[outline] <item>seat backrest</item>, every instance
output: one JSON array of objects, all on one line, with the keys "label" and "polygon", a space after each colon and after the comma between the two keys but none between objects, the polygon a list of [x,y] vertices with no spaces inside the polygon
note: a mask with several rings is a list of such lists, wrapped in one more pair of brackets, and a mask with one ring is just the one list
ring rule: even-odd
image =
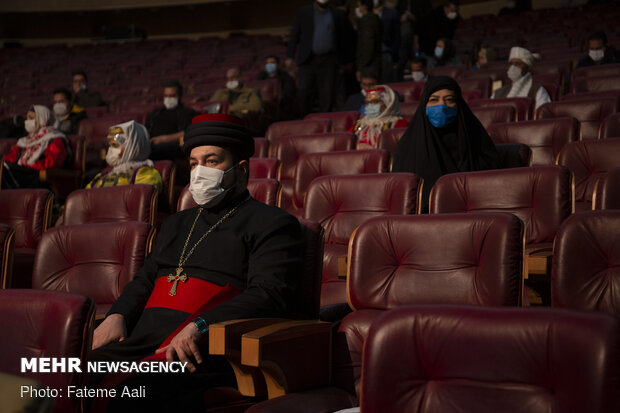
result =
[{"label": "seat backrest", "polygon": [[71,145],[72,151],[70,162],[71,169],[82,172],[85,172],[86,152],[86,139],[84,136],[74,135],[69,135],[68,138]]},{"label": "seat backrest", "polygon": [[433,214],[442,213],[499,212],[512,212],[525,223],[526,233],[526,244],[553,242],[555,234],[561,224],[573,211],[572,175],[567,168],[555,166],[538,166],[538,167],[458,173],[445,175],[439,178],[431,190],[429,211]]},{"label": "seat backrest", "polygon": [[63,218],[63,225],[76,225],[92,223],[131,221],[140,221],[154,226],[156,215],[158,194],[153,185],[139,184],[121,186],[85,189],[74,191],[67,196]]},{"label": "seat backrest", "polygon": [[431,413],[456,411],[484,413],[550,412],[554,411],[568,413],[620,411],[620,400],[617,390],[620,386],[620,332],[618,321],[609,315],[552,309],[534,308],[525,311],[520,309],[455,306],[406,306],[387,312],[375,321],[370,329],[363,352],[361,394],[361,408],[364,413],[397,412]]},{"label": "seat backrest", "polygon": [[465,71],[459,75],[459,80],[463,79],[480,78],[489,78],[493,81],[501,80],[504,84],[508,81],[506,69],[505,67],[497,68],[485,68],[487,67],[476,70],[469,70]]},{"label": "seat backrest", "polygon": [[174,212],[174,188],[176,173],[176,167],[173,161],[166,160],[154,161],[154,167],[159,173],[162,179],[162,189],[158,197],[158,206],[168,212]]},{"label": "seat backrest", "polygon": [[588,211],[574,214],[563,223],[557,234],[554,246],[554,257],[552,263],[551,283],[552,305],[556,307],[564,307],[588,311],[600,311],[610,313],[616,317],[620,316],[620,267],[616,264],[620,259],[620,244],[618,240],[620,229],[620,210],[608,210],[604,211]]},{"label": "seat backrest", "polygon": [[595,66],[581,67],[574,70],[572,74],[573,81],[574,81],[580,78],[588,77],[611,76],[616,75],[620,75],[620,64],[603,64],[605,65]]},{"label": "seat backrest", "polygon": [[275,158],[250,158],[249,167],[249,175],[250,179],[262,178],[266,178],[277,179],[280,166],[280,161]]},{"label": "seat backrest", "polygon": [[260,137],[256,137],[254,138],[254,142],[255,152],[254,157],[263,158],[264,158],[268,156],[269,142],[267,139]]},{"label": "seat backrest", "polygon": [[425,82],[398,82],[396,83],[390,83],[387,85],[397,93],[405,103],[406,102],[419,101],[422,92],[425,86]]},{"label": "seat backrest", "polygon": [[418,107],[420,102],[416,100],[417,101],[410,101],[404,102],[400,104],[400,115],[406,119],[411,119],[414,115],[417,110]]},{"label": "seat backrest", "polygon": [[134,275],[142,266],[146,255],[150,252],[155,230],[148,224],[143,222],[128,221],[130,222],[112,222],[56,227],[49,230],[43,235],[35,256],[32,280],[33,288],[87,295],[97,304],[97,314],[105,313],[120,295],[125,285],[133,279]]},{"label": "seat backrest", "polygon": [[[516,121],[522,121],[530,119],[532,112],[532,100],[528,97],[514,97],[512,98],[482,99],[477,99],[469,101],[468,104],[472,109],[476,107],[485,107],[508,106],[512,106],[516,113]],[[507,121],[512,122],[513,118]]]},{"label": "seat backrest", "polygon": [[13,146],[17,143],[17,139],[13,138],[3,138],[1,139],[0,140],[0,155],[4,155],[8,154]]},{"label": "seat backrest", "polygon": [[470,109],[486,129],[491,125],[497,123],[516,122],[516,112],[514,107],[510,105],[488,106],[475,106]]},{"label": "seat backrest", "polygon": [[344,111],[342,112],[320,113],[315,113],[307,115],[304,119],[307,120],[312,119],[323,118],[331,120],[331,132],[348,132],[352,129],[359,118],[361,114],[357,111]]},{"label": "seat backrest", "polygon": [[620,209],[620,167],[607,172],[606,176],[600,178],[597,183],[594,191],[593,200],[593,206],[595,210],[606,209]]},{"label": "seat backrest", "polygon": [[616,90],[611,90],[591,92],[572,93],[568,93],[562,96],[559,100],[580,100],[597,98],[604,97],[620,97],[620,89]]},{"label": "seat backrest", "polygon": [[321,286],[321,276],[323,261],[323,251],[324,231],[321,225],[313,221],[301,219],[300,222],[302,233],[305,240],[304,265],[304,269],[298,280],[298,284],[296,292],[296,311],[303,317],[310,319],[318,319],[319,317]]},{"label": "seat backrest", "polygon": [[583,77],[575,78],[571,83],[571,93],[590,92],[597,91],[616,90],[620,89],[620,72],[615,75],[609,76],[601,76]]},{"label": "seat backrest", "polygon": [[574,175],[575,185],[575,197],[576,201],[591,203],[597,180],[620,165],[620,138],[613,138],[609,139],[572,142],[564,146],[558,157],[558,164],[566,167],[572,171]]},{"label": "seat backrest", "polygon": [[532,151],[530,147],[524,144],[518,143],[499,143],[495,144],[498,154],[498,168],[502,169],[524,167],[531,166],[532,156]]},{"label": "seat backrest", "polygon": [[272,147],[272,156],[280,160],[281,164],[280,174],[279,176],[280,180],[293,179],[297,161],[302,154],[320,152],[343,151],[354,149],[357,141],[356,136],[352,133],[326,133],[303,136],[292,136],[279,139]]},{"label": "seat backrest", "polygon": [[309,135],[321,133],[328,133],[331,129],[331,120],[322,118],[317,119],[294,121],[284,121],[272,123],[268,128],[264,137],[270,142],[270,146],[274,144],[281,138],[289,136],[296,136]]},{"label": "seat backrest", "polygon": [[564,117],[574,117],[580,122],[582,139],[597,139],[600,126],[603,121],[609,114],[617,112],[619,108],[619,98],[613,97],[602,97],[602,98],[582,100],[570,100],[546,103],[538,109],[536,119],[542,119]]},{"label": "seat backrest", "polygon": [[620,137],[620,113],[612,113],[605,118],[601,125],[599,134],[599,138]]},{"label": "seat backrest", "polygon": [[0,224],[0,289],[6,289],[11,287],[11,285],[13,258],[15,235],[15,231],[11,226],[4,224]]},{"label": "seat backrest", "polygon": [[488,127],[487,131],[492,139],[496,144],[505,143],[520,143],[528,145],[532,150],[532,165],[553,165],[560,151],[567,143],[579,140],[579,122],[573,118],[554,118],[552,119],[545,119],[498,124],[494,124]]},{"label": "seat backrest", "polygon": [[466,70],[466,67],[463,63],[462,65],[448,66],[439,66],[432,68],[428,68],[429,75],[434,76],[448,76],[456,79],[462,73]]},{"label": "seat backrest", "polygon": [[389,166],[389,152],[379,149],[372,149],[370,150],[346,151],[339,151],[323,153],[314,153],[302,155],[297,162],[295,173],[293,192],[293,203],[296,208],[304,208],[304,200],[309,186],[312,181],[319,176],[336,175],[348,175],[370,173],[379,173],[388,172]]},{"label": "seat backrest", "polygon": [[491,96],[492,86],[492,82],[490,77],[478,77],[480,78],[475,78],[461,79],[457,81],[462,91],[477,90],[481,92],[480,98],[488,98]]},{"label": "seat backrest", "polygon": [[[91,340],[95,307],[93,302],[85,296],[65,293],[35,290],[8,289],[10,290],[0,290],[0,329],[6,337],[11,337],[3,345],[3,350],[0,355],[0,370],[7,373],[29,377],[42,383],[43,387],[55,389],[65,389],[71,385],[82,389],[86,384],[86,374],[66,373],[43,374],[39,373],[21,373],[21,358],[34,359],[38,362],[40,357],[50,357],[63,358],[74,357],[80,359],[82,369],[86,369],[86,364],[90,357]],[[81,399],[68,397],[58,397],[55,401],[55,412],[81,412]]]},{"label": "seat backrest", "polygon": [[137,120],[132,117],[131,114],[117,114],[111,115],[112,114],[102,117],[85,119],[80,122],[78,129],[78,135],[85,136],[87,141],[104,141],[105,143],[107,137],[109,128],[112,126],[132,120]]},{"label": "seat backrest", "polygon": [[14,189],[0,191],[0,223],[11,226],[15,231],[15,248],[24,248],[35,249],[43,233],[50,226],[52,210],[53,195],[49,190],[43,189]]},{"label": "seat backrest", "polygon": [[[270,205],[276,206],[281,189],[281,185],[277,180],[269,178],[258,178],[256,179],[249,179],[247,188],[253,198],[260,202]],[[195,202],[189,190],[189,185],[187,185],[182,190],[177,203],[177,212],[196,207],[198,206]]]},{"label": "seat backrest", "polygon": [[394,128],[390,129],[387,129],[382,132],[381,133],[378,138],[377,145],[378,148],[387,150],[392,156],[396,153],[398,147],[398,143],[405,132],[407,128]]}]

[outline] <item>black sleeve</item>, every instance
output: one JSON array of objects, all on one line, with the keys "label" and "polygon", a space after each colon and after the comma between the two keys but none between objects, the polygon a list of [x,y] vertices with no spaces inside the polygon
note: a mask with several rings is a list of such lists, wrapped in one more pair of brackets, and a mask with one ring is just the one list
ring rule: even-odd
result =
[{"label": "black sleeve", "polygon": [[193,118],[198,115],[198,111],[197,113],[193,108],[184,107],[182,115],[181,115],[179,120],[178,131],[183,131],[188,128],[187,127],[191,125]]},{"label": "black sleeve", "polygon": [[300,40],[301,30],[302,12],[301,14],[302,9],[298,9],[293,26],[291,30],[286,57],[289,59],[294,59],[297,46]]}]

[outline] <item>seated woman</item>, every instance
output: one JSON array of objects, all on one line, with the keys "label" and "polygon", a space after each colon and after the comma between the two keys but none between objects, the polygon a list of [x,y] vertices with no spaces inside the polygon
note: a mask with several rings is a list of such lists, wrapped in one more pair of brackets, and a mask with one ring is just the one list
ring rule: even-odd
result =
[{"label": "seated woman", "polygon": [[424,178],[422,205],[423,211],[428,209],[428,196],[433,185],[440,176],[451,173],[492,169],[498,167],[498,151],[483,126],[471,111],[462,97],[461,90],[456,81],[448,76],[430,77],[421,95],[420,104],[407,130],[399,142],[391,172],[413,172]]},{"label": "seated woman", "polygon": [[453,44],[451,40],[447,38],[439,38],[436,42],[436,46],[434,50],[434,56],[429,57],[428,62],[428,68],[431,68],[445,66],[458,66],[462,64],[461,59],[455,55],[455,50]]},{"label": "seated woman", "polygon": [[29,188],[46,187],[39,177],[40,172],[52,168],[61,168],[67,158],[67,143],[65,135],[56,128],[57,122],[51,111],[47,107],[40,105],[34,105],[28,111],[24,126],[28,135],[19,139],[4,158],[4,171],[2,179],[2,188]]},{"label": "seated woman", "polygon": [[400,116],[400,107],[399,100],[396,94],[390,87],[383,85],[379,85],[374,88],[366,91],[366,96],[364,109],[365,115],[359,119],[350,131],[355,133],[358,139],[358,149],[376,148],[377,144],[377,140],[382,131],[393,128],[406,128],[409,122]]},{"label": "seated woman", "polygon": [[158,192],[162,190],[162,179],[159,173],[154,167],[153,161],[148,159],[150,152],[150,144],[149,133],[144,126],[134,121],[130,121],[109,128],[108,141],[109,145],[106,156],[106,161],[109,166],[96,176],[85,188],[94,188],[116,186],[132,184],[149,184],[154,186]]}]

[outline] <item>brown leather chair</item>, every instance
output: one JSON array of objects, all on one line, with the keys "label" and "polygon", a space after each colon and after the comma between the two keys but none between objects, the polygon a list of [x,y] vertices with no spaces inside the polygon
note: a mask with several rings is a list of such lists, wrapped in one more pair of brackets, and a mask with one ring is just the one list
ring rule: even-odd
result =
[{"label": "brown leather chair", "polygon": [[617,90],[620,89],[620,72],[610,76],[592,76],[575,78],[571,83],[571,93],[591,92],[596,91]]},{"label": "brown leather chair", "polygon": [[404,102],[410,102],[419,101],[422,92],[425,86],[425,82],[399,82],[387,84],[389,87],[398,93],[398,94]]},{"label": "brown leather chair", "polygon": [[254,140],[255,153],[254,156],[259,158],[263,158],[268,157],[269,143],[266,138],[260,137],[255,137]]},{"label": "brown leather chair", "polygon": [[76,225],[107,222],[138,221],[144,222],[152,226],[155,225],[158,193],[152,185],[140,184],[77,190],[71,193],[67,199],[63,215],[63,225]]},{"label": "brown leather chair", "polygon": [[[514,97],[512,98],[482,99],[473,100],[468,102],[469,108],[483,107],[512,106],[516,113],[516,121],[522,121],[529,120],[532,116],[533,107],[532,100],[527,97]],[[513,122],[511,118],[508,122]],[[491,123],[497,123],[496,121]]]},{"label": "brown leather chair", "polygon": [[95,301],[97,318],[103,319],[113,303],[117,300],[126,284],[132,280],[136,272],[142,267],[145,257],[150,251],[155,232],[151,226],[143,222],[112,222],[56,227],[44,233],[36,253],[32,279],[32,288],[86,295]]},{"label": "brown leather chair", "polygon": [[162,179],[162,189],[158,197],[158,209],[163,212],[170,213],[174,212],[174,187],[176,175],[176,167],[173,161],[166,160],[162,160],[154,162],[154,168],[159,172]]},{"label": "brown leather chair", "polygon": [[610,171],[604,176],[599,179],[595,186],[592,203],[595,210],[608,209],[620,209],[620,168],[617,168]]},{"label": "brown leather chair", "polygon": [[572,76],[573,80],[577,80],[578,78],[591,77],[607,76],[620,75],[620,64],[604,64],[606,65],[594,66],[582,67],[578,68],[573,71]]},{"label": "brown leather chair", "polygon": [[375,322],[369,330],[362,357],[361,411],[365,413],[404,412],[420,413],[447,412],[508,413],[554,411],[569,413],[591,412],[608,413],[620,411],[620,362],[620,340],[618,320],[608,315],[552,309],[531,309],[489,308],[458,306],[406,306],[387,312]]},{"label": "brown leather chair", "polygon": [[345,111],[341,112],[321,113],[316,113],[310,114],[305,116],[304,120],[322,118],[331,120],[331,132],[348,132],[352,130],[360,116],[360,113],[357,111]]},{"label": "brown leather chair", "polygon": [[600,311],[609,313],[617,317],[620,316],[620,291],[618,287],[620,280],[620,267],[616,264],[620,258],[620,244],[617,237],[620,232],[620,210],[608,210],[604,211],[590,211],[577,213],[567,219],[558,231],[554,246],[554,256],[551,279],[552,303],[553,307],[562,307],[590,311]]},{"label": "brown leather chair", "polygon": [[619,102],[620,98],[610,97],[582,100],[551,102],[545,104],[540,107],[537,112],[536,119],[542,119],[564,117],[574,117],[581,123],[581,139],[594,139],[598,138],[599,129],[602,122],[609,114],[617,112],[620,108]]},{"label": "brown leather chair", "polygon": [[85,374],[75,373],[62,373],[44,374],[31,372],[21,373],[21,358],[34,359],[38,362],[41,357],[70,358],[79,358],[82,371],[86,369],[90,354],[94,313],[95,309],[92,300],[84,296],[57,292],[34,290],[0,290],[0,329],[9,340],[5,340],[0,357],[0,371],[34,379],[42,383],[44,388],[63,390],[62,397],[56,398],[54,412],[83,412],[83,399],[71,398],[66,395],[67,386],[82,388],[87,385]]},{"label": "brown leather chair", "polygon": [[599,135],[599,139],[614,137],[620,137],[620,113],[614,113],[607,116],[602,123],[600,128]]},{"label": "brown leather chair", "polygon": [[11,287],[10,283],[11,281],[13,263],[14,251],[15,231],[8,225],[4,224],[0,224],[0,289],[6,289]]},{"label": "brown leather chair", "polygon": [[488,128],[490,125],[499,123],[514,122],[516,121],[516,112],[513,106],[509,105],[496,105],[498,106],[489,107],[477,106],[471,107],[471,110],[485,128]]},{"label": "brown leather chair", "polygon": [[576,209],[578,211],[588,210],[592,209],[592,205],[594,190],[597,182],[600,178],[605,176],[608,172],[620,166],[620,138],[611,138],[613,139],[596,140],[573,142],[565,145],[558,156],[557,164],[564,166],[571,170],[574,173]]},{"label": "brown leather chair", "polygon": [[419,213],[419,201],[422,185],[422,179],[416,175],[407,173],[393,173],[391,174],[376,174],[325,176],[314,179],[309,185],[305,202],[305,218],[318,222],[325,228],[325,250],[321,299],[321,306],[324,307],[322,319],[335,318],[326,314],[333,308],[326,306],[335,305],[333,313],[338,313],[341,306],[346,302],[345,275],[344,266],[346,260],[349,238],[357,226],[372,217],[382,215],[403,215]]},{"label": "brown leather chair", "polygon": [[[328,133],[331,129],[331,121],[328,119],[319,118],[319,119],[292,121],[284,121],[272,123],[268,128],[264,137],[269,141],[271,147],[281,138],[289,136],[299,136],[323,133]],[[270,153],[274,152],[270,147]]]},{"label": "brown leather chair", "polygon": [[8,273],[6,285],[12,288],[30,288],[32,271],[36,247],[41,239],[42,235],[50,226],[51,222],[53,195],[48,189],[13,189],[0,191],[0,222],[10,226],[15,230],[14,253],[14,263],[12,273]]},{"label": "brown leather chair", "polygon": [[[276,206],[278,202],[281,190],[281,185],[277,180],[269,178],[261,178],[259,179],[249,179],[247,188],[253,198],[260,202],[264,203],[268,205]],[[189,190],[189,184],[183,188],[183,189],[179,197],[177,207],[178,212],[182,211],[186,209],[193,208],[198,206],[195,202]]]},{"label": "brown leather chair", "polygon": [[312,153],[302,155],[297,162],[294,181],[292,209],[290,212],[297,216],[303,216],[304,204],[308,188],[311,182],[316,178],[321,176],[346,175],[370,173],[384,173],[389,171],[389,152],[379,149],[370,149],[372,150],[340,151],[321,153]]},{"label": "brown leather chair", "polygon": [[407,128],[394,128],[385,130],[380,134],[377,143],[377,148],[386,150],[391,154],[392,158],[396,152],[398,147],[398,143],[405,132]]},{"label": "brown leather chair", "polygon": [[486,98],[490,98],[492,90],[492,82],[490,77],[480,77],[482,78],[477,78],[461,79],[457,81],[462,91],[477,90],[482,94],[478,97],[486,99]]},{"label": "brown leather chair", "polygon": [[277,179],[279,175],[280,165],[280,161],[275,158],[258,158],[252,157],[254,158],[250,158],[249,167],[249,175],[250,179],[266,178]]},{"label": "brown leather chair", "polygon": [[68,138],[70,148],[68,148],[70,156],[65,162],[65,168],[49,169],[40,172],[40,177],[42,181],[47,182],[54,193],[61,199],[65,199],[70,192],[83,187],[82,177],[85,171],[86,153],[86,141],[84,136],[70,135]]},{"label": "brown leather chair", "polygon": [[[363,343],[373,322],[389,310],[411,304],[456,304],[478,306],[519,306],[522,277],[523,224],[511,214],[496,213],[492,214],[464,214],[374,217],[361,224],[351,237],[348,268],[347,297],[354,311],[346,316],[339,325],[332,342],[332,382],[310,388],[294,388],[283,382],[286,395],[257,404],[247,412],[330,412],[357,405],[361,381]],[[304,370],[299,368],[304,361],[293,355],[305,344],[294,340],[288,329],[284,326],[278,334],[250,334],[242,339],[242,359],[258,351],[264,351],[262,357],[267,368],[271,365],[297,376]],[[260,340],[260,346],[254,349],[249,345]],[[280,349],[281,354],[272,354],[272,347]]]},{"label": "brown leather chair", "polygon": [[579,122],[573,118],[554,118],[537,120],[516,122],[491,125],[486,129],[492,139],[496,144],[509,143],[520,143],[528,145],[532,150],[532,165],[553,165],[560,151],[567,143],[579,140]]}]

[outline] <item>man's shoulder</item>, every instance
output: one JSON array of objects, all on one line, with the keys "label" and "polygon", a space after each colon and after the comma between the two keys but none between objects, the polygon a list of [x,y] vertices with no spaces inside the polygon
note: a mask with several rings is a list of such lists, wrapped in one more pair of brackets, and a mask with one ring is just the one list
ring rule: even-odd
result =
[{"label": "man's shoulder", "polygon": [[288,225],[298,223],[298,220],[293,216],[279,207],[265,204],[252,198],[250,205],[251,220],[256,223],[260,227],[270,227],[277,223],[280,225]]}]

